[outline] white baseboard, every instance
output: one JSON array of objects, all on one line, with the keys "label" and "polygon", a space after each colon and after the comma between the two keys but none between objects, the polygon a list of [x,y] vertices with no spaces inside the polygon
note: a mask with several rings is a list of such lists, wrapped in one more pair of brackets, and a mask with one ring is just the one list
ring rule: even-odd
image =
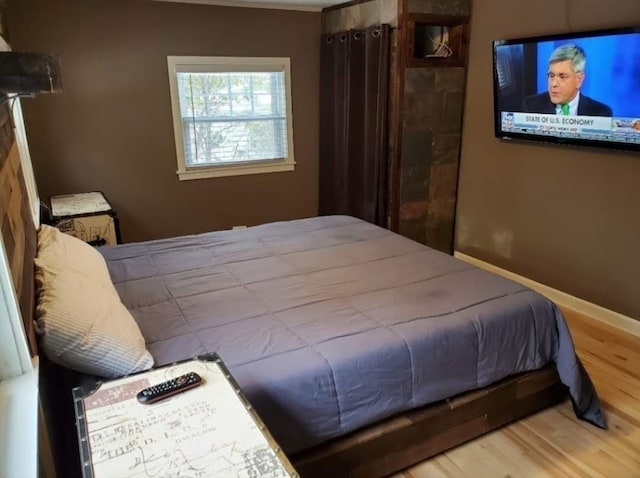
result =
[{"label": "white baseboard", "polygon": [[595,320],[602,322],[631,334],[640,338],[640,322],[629,317],[589,302],[506,270],[481,260],[457,251],[454,251],[454,257],[484,269],[520,283],[536,291],[545,296],[560,306],[568,308]]}]

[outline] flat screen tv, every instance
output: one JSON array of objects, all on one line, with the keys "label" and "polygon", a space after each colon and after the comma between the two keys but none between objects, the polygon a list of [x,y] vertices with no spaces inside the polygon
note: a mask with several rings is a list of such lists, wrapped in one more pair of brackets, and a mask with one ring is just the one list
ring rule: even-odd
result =
[{"label": "flat screen tv", "polygon": [[622,150],[640,151],[640,26],[627,28],[494,41],[493,48],[495,134],[498,138],[535,140],[548,142],[603,147]]}]

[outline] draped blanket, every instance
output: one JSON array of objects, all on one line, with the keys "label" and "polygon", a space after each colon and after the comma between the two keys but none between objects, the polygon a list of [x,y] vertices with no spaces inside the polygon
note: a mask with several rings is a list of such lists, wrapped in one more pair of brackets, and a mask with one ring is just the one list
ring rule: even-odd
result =
[{"label": "draped blanket", "polygon": [[574,351],[572,339],[561,313],[553,303],[530,289],[353,217],[328,216],[211,233],[101,248],[120,297],[136,319],[158,366],[214,351],[219,354],[276,439],[288,453],[305,449],[398,413],[490,384],[515,373],[534,370],[555,361],[561,381],[568,387],[578,416],[604,428],[605,423],[594,387]]}]

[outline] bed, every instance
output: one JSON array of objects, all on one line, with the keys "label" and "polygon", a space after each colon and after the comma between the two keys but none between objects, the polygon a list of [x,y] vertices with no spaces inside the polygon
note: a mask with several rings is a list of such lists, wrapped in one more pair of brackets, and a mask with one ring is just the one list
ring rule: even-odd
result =
[{"label": "bed", "polygon": [[[531,290],[358,219],[345,216],[328,216],[262,225],[238,231],[223,231],[99,249],[120,298],[135,320],[157,366],[211,352],[218,352],[267,426],[303,476],[385,476],[506,423],[562,400],[568,390],[577,416],[603,428],[605,423],[593,385],[575,354],[569,331],[557,306]],[[73,430],[64,437],[63,428],[74,428],[59,406],[72,399],[69,390],[81,377],[42,358],[41,392],[55,447],[66,443],[68,456],[57,460],[68,463],[75,447]],[[21,264],[33,262],[35,232],[24,199],[14,199],[24,185],[16,181],[9,194],[2,195],[7,219],[2,234],[11,251],[27,251]],[[29,304],[33,302],[33,268],[22,267],[17,291],[28,331],[32,322]],[[20,172],[17,166],[3,169],[3,183]]]},{"label": "bed", "polygon": [[[604,427],[594,388],[575,354],[569,331],[556,305],[527,288],[361,220],[346,216],[326,216],[170,239],[102,248],[112,279],[123,303],[136,319],[157,366],[194,356],[217,351],[281,446],[309,474],[325,475],[313,457],[323,456],[323,451],[308,452],[323,444],[420,407],[491,386],[506,378],[541,369],[554,362],[561,382],[568,387],[578,416]],[[541,377],[521,379],[520,388],[545,386],[544,378],[554,382],[555,375],[545,369]],[[362,476],[373,476],[368,469]]]}]

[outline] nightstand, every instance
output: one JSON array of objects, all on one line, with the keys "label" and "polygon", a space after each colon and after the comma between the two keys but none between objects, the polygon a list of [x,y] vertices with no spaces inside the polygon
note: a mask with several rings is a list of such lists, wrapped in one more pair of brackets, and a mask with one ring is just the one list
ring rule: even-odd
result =
[{"label": "nightstand", "polygon": [[[299,478],[289,461],[244,395],[220,358],[213,354],[98,384],[93,390],[74,388],[73,392],[83,477],[108,478],[119,476],[188,477]],[[141,390],[193,371],[202,377],[202,383],[196,387],[150,404],[140,403],[136,397]]]},{"label": "nightstand", "polygon": [[94,246],[113,245],[121,243],[118,218],[115,211],[101,192],[84,193],[54,196],[50,197],[51,207],[51,224],[61,231],[76,237]]}]

